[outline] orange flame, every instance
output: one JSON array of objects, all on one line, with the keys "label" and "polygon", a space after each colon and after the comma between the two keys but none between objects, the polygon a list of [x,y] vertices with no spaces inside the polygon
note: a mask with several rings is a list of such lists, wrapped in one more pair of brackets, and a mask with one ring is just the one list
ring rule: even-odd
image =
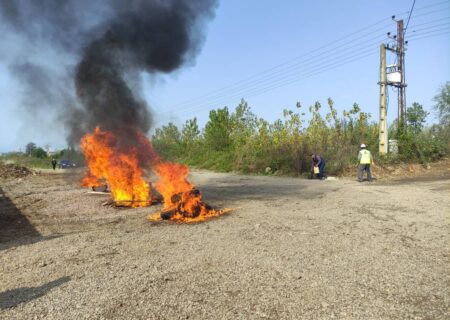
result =
[{"label": "orange flame", "polygon": [[155,185],[156,189],[164,197],[164,204],[162,212],[149,216],[149,220],[156,221],[163,219],[180,222],[198,222],[203,221],[209,218],[223,214],[226,211],[220,210],[215,210],[203,202],[201,193],[187,179],[189,171],[187,165],[167,162],[156,165],[155,172],[160,179]]},{"label": "orange flame", "polygon": [[102,185],[101,179],[105,179],[108,183],[114,200],[122,205],[135,207],[148,206],[150,197],[150,185],[143,180],[143,171],[139,165],[137,148],[133,146],[129,147],[125,150],[121,150],[117,140],[113,133],[106,131],[102,131],[98,126],[92,134],[86,134],[81,140],[80,147],[85,156],[88,166],[88,170],[81,182],[82,186],[92,187]]},{"label": "orange flame", "polygon": [[81,139],[80,146],[85,156],[88,168],[87,172],[81,182],[82,186],[93,187],[101,185],[103,180],[107,181],[115,203],[123,206],[140,207],[151,205],[151,189],[148,183],[143,180],[144,172],[142,166],[153,164],[154,172],[160,179],[155,185],[156,190],[162,195],[164,202],[163,210],[148,217],[151,221],[170,220],[180,222],[198,222],[203,221],[211,217],[221,215],[227,211],[213,209],[202,201],[202,195],[187,179],[189,169],[185,165],[167,162],[163,162],[155,152],[149,140],[141,132],[133,132],[133,136],[137,141],[133,144],[128,144],[119,141],[114,133],[107,131],[102,131],[98,126],[92,134],[87,134]]}]

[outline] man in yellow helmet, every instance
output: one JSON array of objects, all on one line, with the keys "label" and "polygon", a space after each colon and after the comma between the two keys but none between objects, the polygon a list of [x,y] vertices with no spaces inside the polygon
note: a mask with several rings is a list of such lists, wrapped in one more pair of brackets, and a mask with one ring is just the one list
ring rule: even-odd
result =
[{"label": "man in yellow helmet", "polygon": [[368,181],[372,181],[372,177],[370,169],[370,166],[373,161],[373,159],[370,151],[366,149],[366,145],[365,144],[361,144],[360,149],[360,151],[358,155],[359,166],[358,175],[358,181],[361,182],[363,181],[363,174],[365,170],[367,173],[367,179]]}]

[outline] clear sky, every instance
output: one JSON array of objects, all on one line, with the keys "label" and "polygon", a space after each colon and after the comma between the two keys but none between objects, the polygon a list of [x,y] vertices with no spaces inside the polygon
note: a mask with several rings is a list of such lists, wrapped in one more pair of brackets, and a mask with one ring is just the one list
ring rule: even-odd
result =
[{"label": "clear sky", "polygon": [[[333,99],[338,110],[349,109],[355,101],[359,103],[363,111],[372,113],[374,121],[378,119],[379,89],[379,45],[386,40],[386,32],[396,33],[396,23],[390,19],[392,15],[406,20],[414,0],[364,0],[319,1],[287,0],[280,1],[258,0],[222,0],[216,12],[216,16],[208,25],[203,47],[194,64],[183,68],[174,74],[151,79],[144,74],[144,96],[154,112],[156,127],[171,121],[180,126],[188,119],[197,117],[202,127],[207,120],[209,110],[225,106],[233,110],[241,98],[246,99],[255,114],[270,121],[281,117],[283,108],[294,108],[298,100],[306,107],[319,100],[324,105],[328,96]],[[450,0],[417,0],[406,33],[406,38],[409,42],[406,55],[407,106],[416,101],[423,104],[426,109],[431,110],[432,100],[439,86],[450,80]],[[64,128],[43,118],[20,113],[19,84],[11,78],[4,51],[24,44],[15,42],[14,36],[0,50],[0,95],[1,99],[0,152],[23,149],[26,143],[32,141],[41,146],[65,147]],[[394,120],[397,112],[396,92],[390,90],[389,121]],[[388,53],[388,64],[395,63],[394,56]],[[427,121],[435,121],[431,115]]]}]

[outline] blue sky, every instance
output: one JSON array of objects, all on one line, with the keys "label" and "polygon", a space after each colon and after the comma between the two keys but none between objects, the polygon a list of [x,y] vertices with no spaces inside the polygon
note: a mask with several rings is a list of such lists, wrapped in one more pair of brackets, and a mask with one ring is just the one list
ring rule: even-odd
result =
[{"label": "blue sky", "polygon": [[[395,33],[397,25],[390,19],[392,15],[406,20],[413,1],[366,0],[312,1],[227,0],[220,3],[215,18],[208,24],[203,47],[194,64],[185,67],[173,74],[151,79],[144,74],[144,96],[154,112],[156,125],[160,126],[170,121],[181,126],[188,118],[197,117],[202,127],[207,120],[209,109],[227,106],[233,110],[241,98],[245,98],[255,114],[270,121],[281,117],[283,108],[294,108],[298,100],[305,108],[318,100],[324,104],[330,96],[339,111],[350,108],[354,102],[358,102],[364,111],[372,113],[374,121],[378,118],[379,90],[377,83],[379,76],[379,46],[388,31]],[[422,104],[431,111],[432,99],[439,86],[450,80],[450,0],[417,0],[406,34],[406,40],[410,39],[406,56],[407,106],[416,101]],[[20,104],[18,83],[11,78],[8,71],[8,61],[2,51],[7,49],[0,49],[0,91],[1,103],[0,152],[16,150],[31,140],[42,146],[63,147],[65,143],[63,128],[48,117],[24,115],[20,112]],[[396,117],[396,93],[390,90],[389,121]],[[11,48],[25,45],[12,36],[6,47]],[[388,56],[388,64],[395,62],[392,54]],[[73,61],[74,57],[68,56],[67,61]],[[427,121],[435,121],[431,115]]]}]

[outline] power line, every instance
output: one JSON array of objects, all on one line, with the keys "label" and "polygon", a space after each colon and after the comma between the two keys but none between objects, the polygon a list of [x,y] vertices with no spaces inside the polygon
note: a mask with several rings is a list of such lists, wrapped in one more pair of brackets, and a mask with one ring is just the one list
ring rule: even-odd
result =
[{"label": "power line", "polygon": [[[423,9],[427,9],[433,7],[444,5],[448,5],[449,3],[449,1],[447,0],[443,0],[445,1],[442,1],[431,4],[417,8],[415,8],[415,12],[425,10]],[[410,11],[406,12],[409,13],[409,12]]]},{"label": "power line", "polygon": [[413,38],[411,41],[415,41],[423,39],[426,39],[434,37],[439,36],[450,34],[450,30],[449,28],[446,32],[436,33],[434,33],[428,36],[422,37]]},{"label": "power line", "polygon": [[[185,104],[192,101],[196,101],[200,98],[208,96],[211,94],[219,92],[229,88],[237,86],[250,81],[250,80],[262,75],[269,74],[270,76],[271,71],[278,69],[280,67],[288,65],[288,64],[310,55],[325,48],[329,47],[334,44],[341,42],[341,41],[349,38],[354,35],[362,32],[363,31],[368,30],[378,25],[387,20],[387,18],[384,18],[368,26],[362,28],[358,30],[331,42],[310,51],[306,53],[293,58],[287,61],[255,74],[251,76],[237,82],[228,85],[222,88],[213,91],[205,95],[200,96],[196,98],[190,99],[187,101],[175,104],[178,106]],[[384,26],[381,28],[371,32],[372,33],[380,29],[384,29],[388,26]]]},{"label": "power line", "polygon": [[[360,52],[354,55],[350,56],[343,55],[335,56],[330,59],[324,61],[329,63],[323,65],[322,63],[313,65],[303,70],[302,75],[293,75],[291,74],[286,77],[277,79],[277,81],[269,83],[264,83],[258,86],[251,87],[245,90],[235,92],[231,95],[219,96],[214,100],[199,104],[194,107],[178,111],[187,112],[191,112],[198,111],[206,107],[209,107],[230,101],[238,98],[255,96],[256,95],[308,78],[321,73],[344,65],[357,60],[367,57],[376,53],[374,46],[380,42],[377,42],[360,49]],[[435,29],[423,34],[419,34],[420,38],[425,38],[424,35],[431,35],[437,31],[438,32],[446,29]],[[412,37],[412,41],[417,38]]]},{"label": "power line", "polygon": [[432,24],[442,20],[449,21],[450,19],[450,17],[442,17],[444,18],[437,19],[423,23],[413,25],[409,28],[414,28],[420,26]]},{"label": "power line", "polygon": [[[316,75],[348,64],[352,62],[360,60],[364,58],[375,54],[378,50],[367,50],[366,52],[362,52],[358,55],[355,55],[329,64],[321,68],[314,70],[296,79],[288,79],[283,82],[278,83],[269,87],[264,87],[248,92],[246,98],[259,95],[261,94],[275,89],[289,84],[295,82],[311,77]],[[431,38],[431,37],[443,35],[450,33],[450,29],[446,32],[428,32],[425,34],[423,34],[419,37],[413,38],[412,41],[414,41]],[[235,100],[242,98],[240,94],[239,96],[234,96],[229,98],[228,101]],[[198,111],[194,109],[190,110],[191,112]],[[212,106],[212,104],[209,105]]]},{"label": "power line", "polygon": [[278,79],[269,83],[264,83],[236,92],[231,95],[219,97],[215,100],[203,103],[194,108],[183,110],[184,111],[190,111],[200,109],[209,105],[216,105],[235,98],[245,96],[247,97],[251,95],[255,92],[262,92],[272,90],[276,87],[277,88],[281,86],[289,84],[311,76],[316,74],[320,71],[326,71],[330,69],[326,67],[333,66],[338,67],[337,63],[348,60],[348,62],[354,61],[362,54],[370,52],[376,53],[375,45],[380,43],[376,42],[371,45],[360,49],[358,53],[353,55],[343,54],[339,56],[337,60],[334,58],[319,62],[303,70],[301,74],[289,74],[286,76]]},{"label": "power line", "polygon": [[[366,43],[375,38],[367,39],[367,36],[387,27],[386,26],[369,32],[352,39],[351,37],[367,30],[370,30],[384,22],[386,18],[375,23],[351,33],[325,45],[258,73],[239,81],[206,94],[183,102],[172,107],[186,106],[180,111],[191,112],[202,109],[206,106],[210,107],[237,98],[254,96],[301,80],[341,66],[374,54],[371,50],[364,51],[365,47],[361,47],[362,44]],[[413,35],[407,39],[413,41],[446,34],[447,28],[439,28],[448,25],[447,23],[430,26],[416,30],[417,34]],[[426,16],[439,11],[441,12],[447,8],[442,8],[417,14],[418,11],[429,10],[430,8],[450,4],[447,0],[419,8],[414,9],[415,1],[414,1],[411,10],[407,12],[409,14],[407,28],[412,15],[414,18]],[[351,58],[346,55],[342,58],[343,52],[348,51],[355,47],[360,47]],[[449,18],[443,18],[418,24],[411,27],[415,27],[432,24]],[[332,52],[336,54],[328,59],[317,59],[329,52]],[[350,40],[335,46],[331,46],[337,44],[350,37]],[[299,62],[301,58],[309,56],[315,54],[315,55]],[[366,39],[355,44],[358,39]],[[430,30],[424,34],[424,30]],[[324,52],[324,48],[330,48]],[[348,44],[354,44],[349,47]]]},{"label": "power line", "polygon": [[[438,28],[444,28],[444,29],[449,27],[450,26],[450,22],[448,23],[442,24],[434,26],[431,26],[424,28],[416,30],[414,31],[417,32],[421,32],[426,30],[433,31],[437,31],[441,30]],[[431,29],[433,30],[428,30]]]},{"label": "power line", "polygon": [[[283,82],[276,83],[269,86],[265,87],[256,88],[249,92],[245,93],[245,98],[256,96],[269,91],[309,78],[321,73],[331,70],[362,59],[373,55],[377,53],[377,50],[372,47],[371,49],[360,53],[359,55],[354,55],[333,63],[328,64],[322,67],[305,74],[298,78],[284,79]],[[212,105],[216,104],[220,104],[224,101],[232,102],[242,98],[244,96],[240,94],[229,97],[226,97],[223,99],[214,103],[202,104],[200,107],[187,110],[182,110],[182,112],[196,112],[202,110],[206,106],[213,109]],[[160,113],[159,116],[163,116],[168,115],[167,113]]]},{"label": "power line", "polygon": [[443,12],[444,9],[449,9],[447,8],[442,8],[438,9],[431,11],[423,13],[418,15],[415,15],[412,17],[416,18],[429,15],[430,14],[432,14],[438,12]]},{"label": "power line", "polygon": [[[377,52],[375,49],[373,52],[356,57],[349,61],[336,65],[330,67],[326,69],[319,70],[315,73],[311,73],[302,78],[298,79],[292,82],[299,81],[333,69],[346,65],[352,62],[357,61],[376,54]],[[266,88],[258,92],[253,92],[245,97],[245,98],[257,96],[259,95],[290,84],[290,83],[286,84],[282,84],[275,86],[271,88]],[[418,37],[411,40],[412,41],[416,41],[420,40],[427,39],[438,36],[446,35],[450,34],[450,30],[446,32],[436,33],[432,33],[426,36]],[[161,120],[155,122],[155,125],[161,125],[167,122],[162,120]],[[243,97],[241,96],[238,99],[234,96],[234,100],[230,99],[229,103],[239,102],[237,100]],[[157,116],[164,116],[164,114],[157,114]],[[191,110],[191,112],[195,112],[200,110]],[[212,106],[211,109],[215,109]]]},{"label": "power line", "polygon": [[247,91],[239,93],[229,96],[225,96],[218,99],[212,102],[208,102],[197,106],[198,107],[182,110],[180,111],[185,112],[191,112],[198,111],[205,108],[214,105],[222,104],[226,102],[241,98],[244,96],[248,98],[249,97],[257,95],[261,93],[267,92],[307,78],[311,77],[315,75],[347,64],[361,59],[367,57],[376,53],[376,50],[372,44],[369,50],[363,51],[355,55],[347,56],[344,58],[336,61],[332,61],[329,63],[309,70],[303,74],[295,77],[291,76],[283,79],[279,79],[277,82],[263,85],[258,87],[252,88]]},{"label": "power line", "polygon": [[424,33],[420,33],[412,36],[408,38],[408,41],[415,40],[417,40],[418,37],[423,37],[424,35],[435,34],[442,32],[444,32],[450,30],[450,26],[449,26],[445,28],[436,29],[434,30],[430,30]]},{"label": "power line", "polygon": [[411,15],[414,9],[414,7],[416,0],[414,0],[410,11],[409,14],[407,21],[406,26],[403,32],[404,36],[406,33],[406,31],[408,27],[410,21]]},{"label": "power line", "polygon": [[[249,84],[238,89],[229,94],[224,93],[222,94],[218,94],[209,98],[208,101],[198,103],[194,105],[189,105],[181,111],[187,112],[201,109],[203,106],[219,104],[227,99],[231,99],[231,97],[242,96],[248,96],[249,93],[256,91],[269,89],[274,84],[289,82],[294,79],[302,78],[305,73],[308,74],[312,71],[314,72],[318,67],[323,66],[324,63],[329,62],[334,63],[336,59],[344,58],[348,55],[343,53],[355,47],[360,47],[359,50],[363,50],[367,48],[373,48],[379,41],[371,43],[367,46],[361,47],[362,43],[370,42],[366,40],[365,42],[345,48],[339,52],[328,59],[313,59],[313,61],[307,64],[304,64],[304,68],[297,68],[282,74],[280,74],[267,80],[263,79]],[[448,24],[440,24],[418,30],[419,31],[426,30],[426,29],[439,27]],[[440,31],[444,29],[434,29],[430,31]],[[378,35],[377,37],[368,40],[379,38]],[[297,74],[301,72],[303,74]]]},{"label": "power line", "polygon": [[[205,96],[203,99],[197,99],[195,104],[207,102],[227,94],[227,92],[235,93],[237,90],[241,91],[247,88],[247,87],[251,87],[259,83],[268,81],[270,82],[279,77],[283,77],[287,74],[297,73],[302,70],[303,67],[315,63],[320,62],[324,59],[320,58],[320,57],[327,53],[339,54],[353,48],[361,46],[361,45],[373,40],[378,39],[379,42],[385,39],[385,35],[377,35],[377,36],[370,38],[355,44],[351,46],[335,47],[331,49],[324,52],[318,54],[310,58],[303,61],[290,66],[290,68],[283,72],[284,68],[271,73],[266,76],[258,78],[251,82],[248,82],[240,86],[236,89],[230,90],[226,90],[223,92],[212,95]],[[184,105],[188,107],[195,103],[185,103]],[[346,44],[353,43],[351,42],[347,42]],[[177,105],[177,107],[181,106],[182,105]]]},{"label": "power line", "polygon": [[[367,39],[366,40],[353,45],[340,48],[334,48],[321,53],[315,56],[293,65],[288,69],[284,68],[272,73],[267,76],[258,78],[253,81],[240,86],[236,89],[232,90],[227,90],[223,92],[213,95],[209,95],[208,98],[198,99],[196,104],[201,103],[212,100],[227,94],[227,92],[235,93],[236,90],[241,91],[246,89],[246,88],[254,86],[260,83],[268,82],[272,82],[276,79],[288,75],[297,73],[303,70],[303,68],[315,63],[321,63],[323,60],[322,56],[327,53],[333,53],[335,57],[337,53],[338,54],[348,51],[353,51],[354,48],[360,47],[364,44],[369,42],[372,47],[374,40],[378,39],[377,40],[376,44],[385,39],[385,35],[377,35],[377,36]],[[184,105],[188,107],[195,103],[185,103]]]},{"label": "power line", "polygon": [[[234,92],[236,86],[241,90],[247,86],[255,85],[255,82],[259,83],[267,80],[264,79],[270,79],[288,69],[292,72],[296,72],[298,69],[292,67],[297,67],[300,65],[304,65],[307,61],[316,59],[318,55],[297,63],[290,65],[288,64],[292,62],[309,55],[323,48],[329,47],[333,43],[337,43],[342,40],[348,38],[352,35],[360,33],[361,31],[369,29],[383,22],[385,18],[377,22],[341,38],[329,44],[320,47],[307,53],[271,68],[240,81],[217,90],[215,90],[205,95],[179,103],[168,108],[184,106],[188,108],[193,105],[202,104],[202,101],[215,99],[222,96],[227,92]],[[416,11],[445,3],[443,2],[416,9]],[[340,45],[342,46],[355,41],[356,39],[360,39],[368,35],[367,34]],[[332,48],[331,49],[321,53],[319,55],[323,55],[327,52],[333,51],[336,49]],[[435,11],[423,13],[422,16],[433,13]],[[373,33],[380,29],[376,29],[369,33]],[[417,25],[417,26],[425,24],[425,23]]]}]

